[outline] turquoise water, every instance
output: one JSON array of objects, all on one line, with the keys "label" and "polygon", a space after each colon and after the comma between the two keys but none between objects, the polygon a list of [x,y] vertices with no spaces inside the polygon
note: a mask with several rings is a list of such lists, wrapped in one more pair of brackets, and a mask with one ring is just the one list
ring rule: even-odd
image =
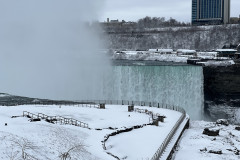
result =
[{"label": "turquoise water", "polygon": [[124,100],[143,101],[158,102],[164,104],[168,104],[183,107],[188,113],[192,119],[198,120],[203,119],[204,94],[203,93],[203,76],[202,67],[194,66],[182,65],[174,66],[158,65],[154,66],[136,65],[132,65],[126,66],[128,65],[120,65],[112,67],[111,76],[105,79],[102,90],[101,99],[116,100]]}]

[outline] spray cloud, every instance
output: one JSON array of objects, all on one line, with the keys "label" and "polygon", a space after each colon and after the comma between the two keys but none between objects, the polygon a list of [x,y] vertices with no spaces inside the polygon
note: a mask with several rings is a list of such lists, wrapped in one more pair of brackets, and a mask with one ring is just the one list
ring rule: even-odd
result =
[{"label": "spray cloud", "polygon": [[11,93],[11,94],[41,98],[62,99],[86,99],[96,93],[101,82],[101,76],[105,72],[107,61],[104,56],[99,54],[98,49],[101,48],[101,44],[96,34],[91,32],[86,25],[86,21],[90,21],[95,20],[101,11],[100,9],[104,1],[92,0],[20,0],[0,0],[0,92]]}]

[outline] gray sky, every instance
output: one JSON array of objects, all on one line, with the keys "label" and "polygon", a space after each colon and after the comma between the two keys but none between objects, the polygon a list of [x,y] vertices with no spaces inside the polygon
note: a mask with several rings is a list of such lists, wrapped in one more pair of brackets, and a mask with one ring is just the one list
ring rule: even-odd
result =
[{"label": "gray sky", "polygon": [[[100,21],[106,21],[107,18],[113,19],[117,19],[121,20],[123,19],[127,21],[136,21],[141,18],[148,16],[154,17],[164,17],[169,18],[171,17],[176,19],[180,21],[190,22],[191,18],[191,4],[192,0],[138,0],[105,0],[105,6],[103,10],[103,13],[100,18]],[[238,17],[240,13],[240,0],[231,0],[231,17]]]}]

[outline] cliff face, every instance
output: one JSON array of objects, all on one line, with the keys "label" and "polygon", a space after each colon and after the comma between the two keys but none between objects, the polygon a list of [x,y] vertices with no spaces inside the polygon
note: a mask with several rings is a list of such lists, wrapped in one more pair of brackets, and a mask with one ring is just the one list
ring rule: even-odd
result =
[{"label": "cliff face", "polygon": [[205,67],[203,68],[204,76],[204,89],[205,101],[213,101],[217,103],[225,103],[232,106],[236,106],[239,107],[240,105],[240,65],[233,65],[235,66],[221,67],[214,67],[216,68],[209,67]]},{"label": "cliff face", "polygon": [[141,49],[160,48],[164,48],[179,49],[183,48],[186,49],[209,50],[213,49],[222,48],[226,44],[240,44],[240,25],[228,25],[226,26],[213,26],[191,27],[172,27],[155,29],[135,30],[119,30],[112,32],[105,30],[107,37],[107,42],[110,48],[115,49]]}]

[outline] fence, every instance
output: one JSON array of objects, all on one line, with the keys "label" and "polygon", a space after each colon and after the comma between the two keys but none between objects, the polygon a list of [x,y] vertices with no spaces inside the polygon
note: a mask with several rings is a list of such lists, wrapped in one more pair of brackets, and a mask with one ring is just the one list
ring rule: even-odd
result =
[{"label": "fence", "polygon": [[38,119],[44,119],[48,122],[54,123],[55,121],[56,123],[59,122],[61,124],[67,124],[76,126],[84,128],[89,128],[89,125],[88,124],[71,118],[67,118],[60,116],[49,116],[45,114],[41,113],[35,114],[25,111],[23,111],[23,117],[25,116],[29,118],[31,118],[31,120]]},{"label": "fence", "polygon": [[152,156],[151,160],[159,160],[161,156],[166,148],[170,141],[173,137],[179,127],[185,118],[186,117],[186,113],[183,113],[182,115],[174,126],[170,132],[167,136],[166,138],[158,149],[155,153],[153,157]]},{"label": "fence", "polygon": [[[170,141],[173,137],[179,127],[185,118],[186,117],[186,113],[184,109],[180,107],[171,105],[163,104],[156,102],[151,102],[135,101],[117,100],[90,100],[86,101],[80,101],[78,102],[85,103],[92,103],[101,104],[101,103],[113,105],[126,105],[143,106],[147,106],[151,107],[164,108],[177,111],[182,113],[181,117],[179,118],[177,122],[172,129],[163,142],[157,150],[151,159],[152,160],[159,160],[159,159],[163,153]],[[140,112],[144,112],[144,110],[139,110]]]},{"label": "fence", "polygon": [[[172,110],[177,111],[182,113],[181,117],[179,119],[170,132],[167,136],[166,138],[157,150],[151,160],[158,160],[161,156],[172,138],[179,127],[185,118],[186,117],[186,113],[184,109],[180,107],[172,105],[157,103],[159,102],[150,102],[136,101],[118,100],[82,100],[84,101],[80,101],[64,102],[60,103],[55,101],[50,101],[52,105],[77,105],[82,104],[84,107],[84,104],[90,104],[94,106],[96,106],[96,104],[100,104],[117,105],[125,105],[144,106],[155,107],[159,108],[163,108]],[[50,105],[47,103],[42,104],[41,102],[35,102],[33,103],[28,103],[31,104],[35,104],[46,105]],[[33,114],[32,114],[32,116],[37,116]],[[73,125],[77,123],[72,123]],[[88,126],[86,123],[87,127],[85,128],[88,128]],[[61,119],[60,122],[62,122]],[[67,122],[69,122],[68,119]],[[71,119],[70,122],[72,122]],[[81,122],[80,125],[81,127]]]}]

